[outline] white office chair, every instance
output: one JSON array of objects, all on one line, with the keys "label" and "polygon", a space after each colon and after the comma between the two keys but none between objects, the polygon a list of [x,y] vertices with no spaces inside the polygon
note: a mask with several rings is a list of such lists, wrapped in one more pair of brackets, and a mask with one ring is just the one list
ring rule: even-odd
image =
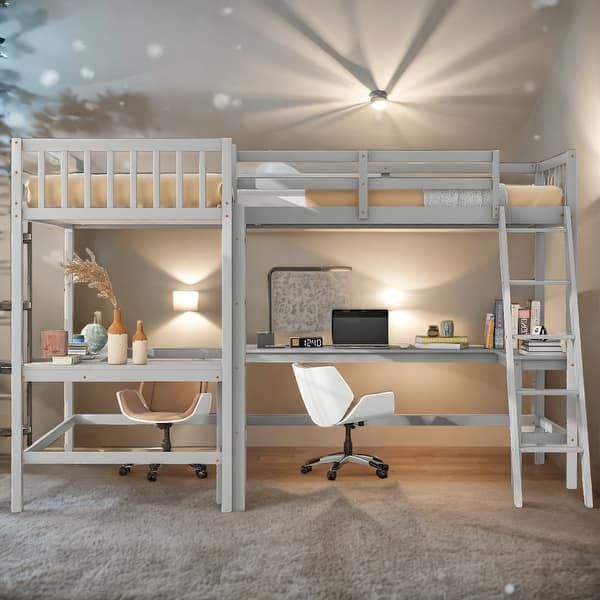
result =
[{"label": "white office chair", "polygon": [[353,453],[351,432],[357,425],[362,426],[369,420],[393,415],[395,408],[395,397],[392,391],[365,395],[353,406],[354,395],[351,389],[336,368],[332,366],[309,367],[295,363],[293,369],[300,393],[307,410],[314,423],[321,427],[340,425],[345,426],[345,439],[343,452],[310,459],[301,466],[301,473],[309,473],[314,465],[334,463],[327,473],[328,480],[335,480],[338,471],[344,463],[349,462],[371,466],[375,469],[377,476],[383,479],[387,477],[389,466],[376,456]]},{"label": "white office chair", "polygon": [[[130,420],[139,423],[153,424],[163,431],[162,452],[170,452],[172,448],[170,431],[173,424],[201,424],[205,422],[205,418],[210,412],[212,401],[212,395],[206,392],[207,388],[207,382],[190,383],[184,382],[163,382],[159,383],[145,382],[140,384],[138,389],[129,389],[116,392],[117,401],[122,414]],[[191,465],[199,478],[207,478],[207,466],[202,464]],[[150,464],[147,479],[151,481],[156,481],[160,464]],[[126,476],[134,464],[123,464],[119,469],[119,475]]]}]

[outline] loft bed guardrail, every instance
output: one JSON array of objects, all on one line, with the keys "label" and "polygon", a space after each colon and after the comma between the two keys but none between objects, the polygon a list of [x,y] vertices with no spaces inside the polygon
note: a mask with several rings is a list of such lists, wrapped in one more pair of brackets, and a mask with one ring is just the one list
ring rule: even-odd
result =
[{"label": "loft bed guardrail", "polygon": [[230,209],[232,195],[232,139],[15,139],[12,143],[12,171],[20,174],[23,192],[23,216],[25,220],[82,226],[147,224],[178,225],[219,224],[222,219],[222,198]]},{"label": "loft bed guardrail", "polygon": [[[498,206],[505,205],[509,224],[517,225],[552,224],[561,222],[564,205],[576,197],[568,188],[573,182],[575,152],[570,151],[538,163],[500,163],[499,151],[422,151],[238,151],[237,156],[237,172],[236,187],[238,205],[246,207],[246,222],[251,227],[337,226],[498,227]],[[517,177],[524,178],[538,187],[510,185],[509,180]]]}]

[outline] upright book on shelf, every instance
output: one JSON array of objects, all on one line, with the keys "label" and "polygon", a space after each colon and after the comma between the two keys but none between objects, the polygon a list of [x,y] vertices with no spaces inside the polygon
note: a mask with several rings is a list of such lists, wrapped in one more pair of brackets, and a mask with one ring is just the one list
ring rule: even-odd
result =
[{"label": "upright book on shelf", "polygon": [[[518,335],[529,335],[530,319],[530,308],[520,308],[518,314]],[[518,348],[523,348],[523,340],[519,340]]]},{"label": "upright book on shelf", "polygon": [[541,314],[541,301],[537,300],[530,300],[530,316],[529,333],[533,335],[534,328],[542,325]]},{"label": "upright book on shelf", "polygon": [[485,327],[484,334],[484,348],[488,349],[492,349],[494,345],[494,313],[486,313]]},{"label": "upright book on shelf", "polygon": [[496,299],[495,303],[494,312],[494,348],[499,349],[504,349],[504,334],[505,336],[504,327],[503,300],[501,299]]}]

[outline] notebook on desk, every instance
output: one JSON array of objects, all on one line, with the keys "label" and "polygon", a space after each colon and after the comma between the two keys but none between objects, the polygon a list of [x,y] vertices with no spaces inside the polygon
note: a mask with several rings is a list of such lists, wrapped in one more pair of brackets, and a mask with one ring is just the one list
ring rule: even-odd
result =
[{"label": "notebook on desk", "polygon": [[333,309],[332,314],[332,342],[335,347],[360,348],[389,348],[389,327],[388,310],[384,309]]}]

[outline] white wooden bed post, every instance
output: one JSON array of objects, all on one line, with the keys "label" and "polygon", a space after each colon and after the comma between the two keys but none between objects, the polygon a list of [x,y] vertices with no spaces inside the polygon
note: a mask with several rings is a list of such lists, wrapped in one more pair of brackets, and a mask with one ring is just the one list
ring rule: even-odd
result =
[{"label": "white wooden bed post", "polygon": [[11,146],[11,215],[11,399],[11,512],[19,512],[23,511],[23,395],[22,374],[23,352],[23,231],[22,206],[22,144],[21,139],[13,139]]},{"label": "white wooden bed post", "polygon": [[[246,229],[245,208],[237,203],[234,184],[233,237],[233,351],[233,393],[234,401],[233,424],[233,511],[245,511],[246,477],[246,411],[246,278]],[[232,181],[236,182],[236,175],[237,152],[234,145]]]},{"label": "white wooden bed post", "polygon": [[222,371],[220,387],[221,393],[221,406],[222,412],[220,420],[221,430],[221,467],[220,471],[221,497],[221,512],[231,512],[233,508],[232,503],[233,487],[233,445],[232,441],[233,431],[233,387],[232,383],[233,367],[232,355],[233,339],[233,325],[232,294],[233,282],[232,237],[233,222],[232,213],[233,196],[232,187],[232,139],[222,139],[222,237],[221,241],[222,261]]}]

